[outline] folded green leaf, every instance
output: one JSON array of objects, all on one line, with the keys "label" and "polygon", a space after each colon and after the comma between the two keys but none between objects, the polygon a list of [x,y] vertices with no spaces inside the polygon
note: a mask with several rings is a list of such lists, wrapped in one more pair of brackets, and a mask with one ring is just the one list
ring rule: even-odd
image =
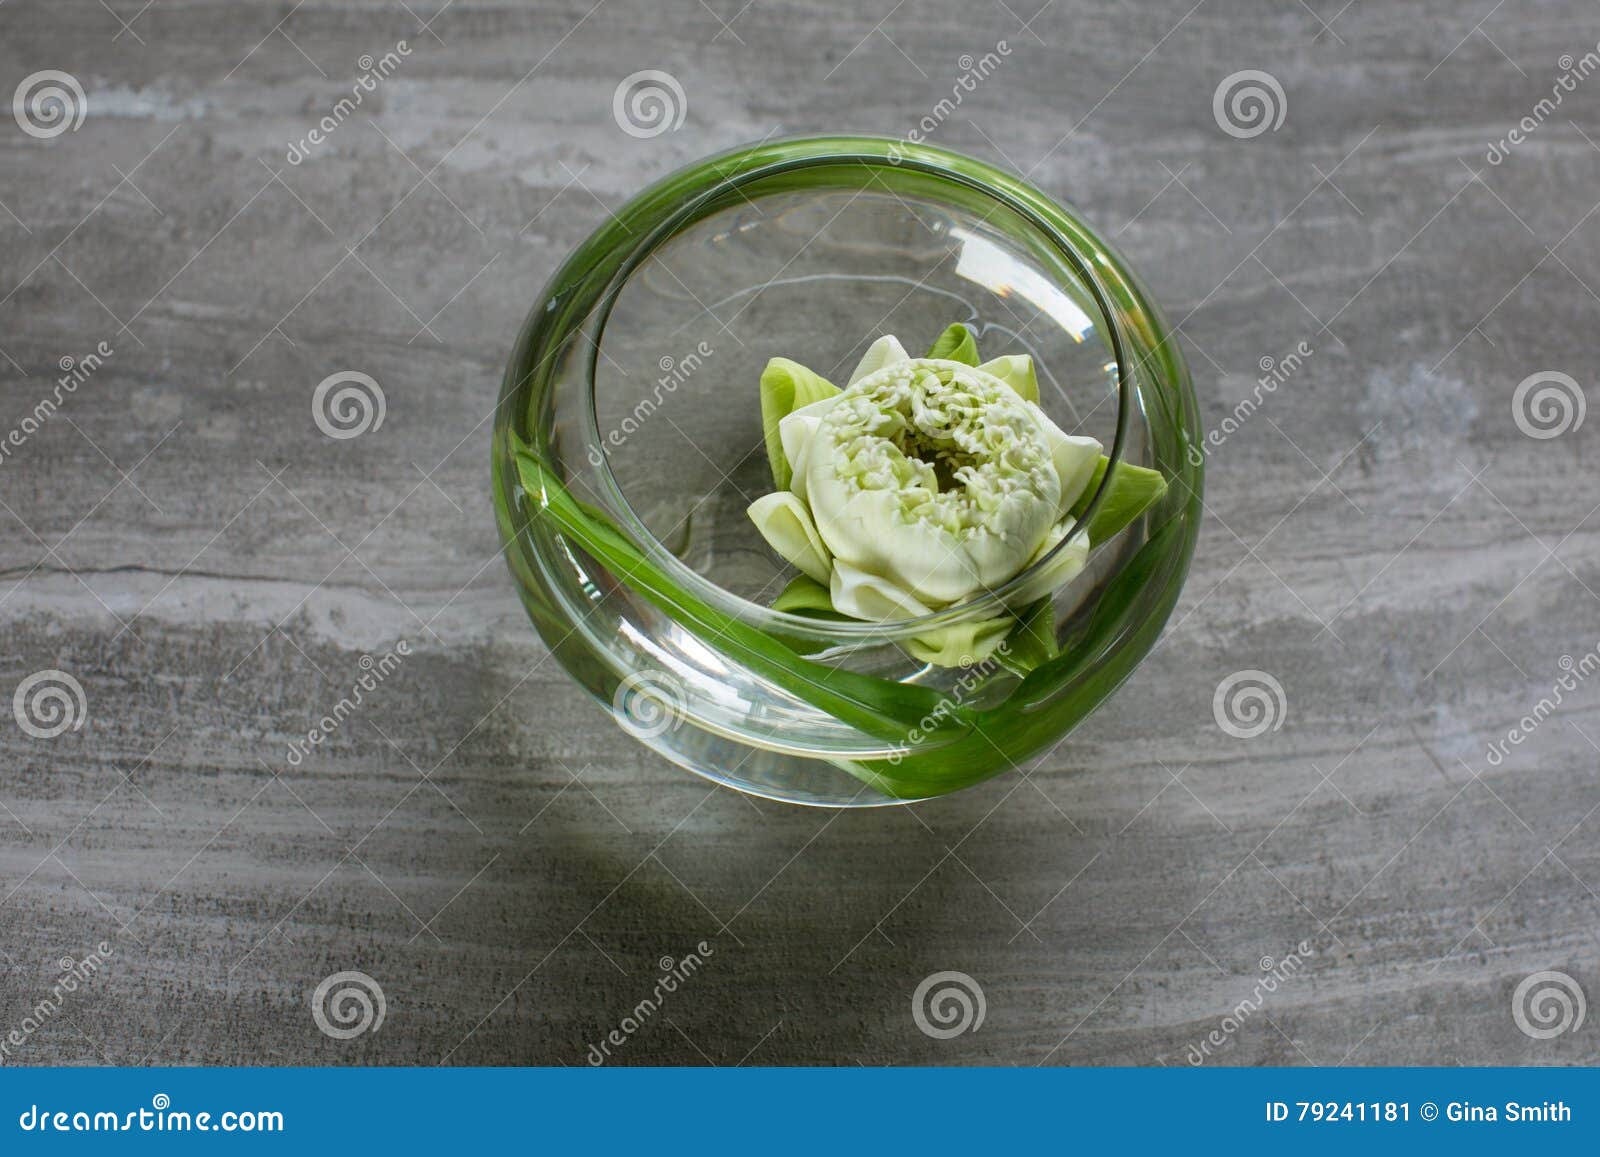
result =
[{"label": "folded green leaf", "polygon": [[839,389],[801,364],[785,358],[776,357],[769,360],[760,378],[760,401],[763,430],[769,461],[776,489],[788,490],[792,477],[791,467],[783,451],[779,430],[781,420],[795,410],[839,393]]},{"label": "folded green leaf", "polygon": [[979,364],[978,352],[976,342],[968,327],[960,323],[953,323],[943,332],[930,348],[927,357],[957,361],[975,367]]},{"label": "folded green leaf", "polygon": [[[1113,537],[1129,525],[1166,494],[1167,480],[1157,471],[1120,462],[1111,478],[1106,495],[1091,517],[1087,528],[1091,546],[1097,546]],[[1076,517],[1081,517],[1100,486],[1110,462],[1109,458],[1101,456],[1090,479],[1069,512]]]}]

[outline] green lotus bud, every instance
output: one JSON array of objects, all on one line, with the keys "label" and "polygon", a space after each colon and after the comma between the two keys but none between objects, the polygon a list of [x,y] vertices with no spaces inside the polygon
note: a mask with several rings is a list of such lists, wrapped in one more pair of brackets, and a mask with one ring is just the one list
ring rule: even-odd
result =
[{"label": "green lotus bud", "polygon": [[[910,358],[896,338],[885,336],[871,345],[842,393],[829,394],[789,412],[778,421],[777,441],[790,473],[789,489],[764,497],[750,507],[751,518],[777,552],[817,582],[827,582],[833,610],[852,618],[883,622],[923,617],[997,589],[1049,554],[1071,529],[1071,513],[1101,458],[1097,440],[1065,435],[1040,409],[1031,359],[1017,355],[976,366],[948,358]],[[924,660],[950,666],[959,655],[972,662],[993,650],[1005,636],[1004,617],[921,635],[910,650]],[[1063,546],[1012,602],[1022,605],[1068,581],[1083,566],[1089,546],[1086,539]],[[976,359],[968,334],[965,342],[945,343]]]}]

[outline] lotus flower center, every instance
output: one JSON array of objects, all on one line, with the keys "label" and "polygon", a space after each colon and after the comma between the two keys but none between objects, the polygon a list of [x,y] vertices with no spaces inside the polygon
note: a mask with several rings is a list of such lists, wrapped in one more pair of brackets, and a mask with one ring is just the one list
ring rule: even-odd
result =
[{"label": "lotus flower center", "polygon": [[824,418],[820,434],[837,449],[830,457],[834,475],[852,492],[877,491],[895,494],[904,519],[929,524],[964,538],[976,531],[997,533],[1004,539],[1012,528],[1034,534],[1035,512],[1047,520],[1060,498],[1060,484],[1041,425],[1023,400],[997,378],[959,363],[921,359],[894,363],[850,386]]}]

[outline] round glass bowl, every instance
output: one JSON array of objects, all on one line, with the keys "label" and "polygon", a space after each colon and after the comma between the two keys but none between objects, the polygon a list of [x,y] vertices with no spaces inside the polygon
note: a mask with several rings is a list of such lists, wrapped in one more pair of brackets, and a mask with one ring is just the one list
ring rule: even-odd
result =
[{"label": "round glass bowl", "polygon": [[[1163,319],[1118,255],[1071,210],[993,166],[940,149],[868,137],[778,140],[710,158],[659,181],[621,209],[567,259],[532,310],[509,361],[491,447],[496,511],[511,571],[534,624],[559,661],[630,732],[665,757],[710,779],[765,797],[821,806],[869,806],[939,795],[1009,770],[1060,740],[1121,682],[1153,645],[1179,594],[1198,532],[1202,470],[1189,372]],[[967,324],[985,358],[1027,352],[1037,368],[1041,406],[1063,431],[1099,438],[1109,462],[1080,526],[1113,501],[1111,480],[1122,465],[1160,472],[1167,489],[1139,518],[1093,547],[1084,571],[1026,614],[1014,659],[935,667],[912,658],[907,640],[1003,613],[1005,588],[927,618],[890,624],[827,620],[768,609],[794,572],[762,540],[745,509],[773,488],[763,439],[758,382],[769,357],[789,357],[842,385],[868,344],[891,333],[916,357],[953,321]]]}]

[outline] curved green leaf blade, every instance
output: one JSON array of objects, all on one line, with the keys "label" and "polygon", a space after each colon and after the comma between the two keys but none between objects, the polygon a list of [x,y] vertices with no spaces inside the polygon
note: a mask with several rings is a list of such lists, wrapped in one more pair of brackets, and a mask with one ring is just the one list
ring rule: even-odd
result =
[{"label": "curved green leaf blade", "polygon": [[[1113,474],[1106,495],[1089,521],[1088,536],[1092,546],[1097,546],[1113,537],[1129,525],[1165,495],[1168,481],[1157,471],[1120,462]],[[1111,460],[1102,454],[1089,481],[1069,512],[1079,518],[1097,492]]]}]

